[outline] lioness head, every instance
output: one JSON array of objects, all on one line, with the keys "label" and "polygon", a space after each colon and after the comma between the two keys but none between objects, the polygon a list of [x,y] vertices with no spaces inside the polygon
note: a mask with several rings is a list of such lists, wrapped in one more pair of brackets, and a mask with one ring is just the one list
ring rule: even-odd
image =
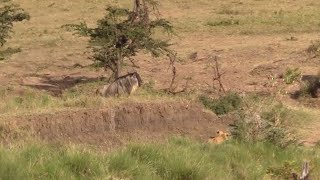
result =
[{"label": "lioness head", "polygon": [[230,133],[224,132],[219,130],[215,133],[217,133],[216,136],[212,137],[209,138],[208,142],[210,143],[219,144],[229,139],[230,139],[231,136]]}]

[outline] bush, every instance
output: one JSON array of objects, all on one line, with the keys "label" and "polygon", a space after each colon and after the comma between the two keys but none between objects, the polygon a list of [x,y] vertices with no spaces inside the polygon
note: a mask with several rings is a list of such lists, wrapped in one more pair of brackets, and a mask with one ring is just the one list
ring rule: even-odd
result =
[{"label": "bush", "polygon": [[293,172],[297,172],[296,164],[295,162],[287,161],[282,165],[280,166],[274,166],[270,167],[267,169],[267,173],[271,175],[273,177],[279,179],[286,179],[288,180],[292,178],[292,174]]},{"label": "bush", "polygon": [[308,97],[317,98],[318,96],[318,90],[320,87],[320,76],[319,74],[317,75],[310,75],[302,76],[302,79],[301,77],[302,82],[300,82],[300,89],[290,96],[293,97],[291,98],[297,99],[300,97]]},{"label": "bush", "polygon": [[254,110],[250,109],[246,109],[245,111],[240,112],[235,123],[235,127],[232,133],[236,139],[240,140],[245,142],[254,143],[262,141],[266,141],[281,147],[286,147],[293,144],[296,140],[288,131],[284,125],[285,123],[285,118],[289,115],[289,110],[282,105],[280,102],[268,108],[264,107],[259,110],[255,109]]},{"label": "bush", "polygon": [[30,15],[21,8],[20,9],[17,5],[9,4],[8,5],[0,6],[0,45],[2,46],[6,43],[8,38],[10,38],[10,34],[12,31],[14,21],[15,22],[17,22],[30,19]]},{"label": "bush", "polygon": [[318,96],[317,92],[319,87],[320,87],[320,77],[319,75],[309,80],[305,83],[303,83],[301,90],[301,95],[304,96],[310,96],[314,98],[317,98]]},{"label": "bush", "polygon": [[284,80],[286,84],[291,84],[299,78],[301,74],[301,72],[299,72],[299,68],[297,68],[293,69],[289,68],[284,75]]},{"label": "bush", "polygon": [[207,108],[211,110],[218,115],[221,115],[226,114],[229,112],[236,110],[241,107],[241,104],[242,100],[239,96],[239,95],[235,93],[229,92],[224,96],[218,99],[211,99],[210,97],[206,96],[200,96],[199,98],[202,104]]}]

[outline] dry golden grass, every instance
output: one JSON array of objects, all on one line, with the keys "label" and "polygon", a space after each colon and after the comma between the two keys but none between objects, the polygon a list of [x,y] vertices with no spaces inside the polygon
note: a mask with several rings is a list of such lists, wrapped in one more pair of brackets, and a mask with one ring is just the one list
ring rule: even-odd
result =
[{"label": "dry golden grass", "polygon": [[11,116],[20,116],[30,114],[52,113],[67,110],[74,110],[86,108],[103,108],[115,106],[127,102],[138,102],[142,103],[155,102],[164,102],[162,103],[177,101],[191,101],[197,99],[197,93],[187,94],[183,94],[174,96],[154,89],[151,87],[140,88],[139,90],[129,97],[125,96],[117,98],[105,98],[95,94],[95,89],[99,88],[101,84],[99,83],[86,83],[88,84],[77,85],[65,91],[59,96],[53,96],[45,91],[36,90],[32,88],[19,89],[18,87],[0,88],[0,109],[0,119],[5,119]]},{"label": "dry golden grass", "polygon": [[[204,51],[205,46],[212,46],[216,44],[222,48],[220,41],[224,41],[225,36],[232,34],[236,36],[243,34],[255,35],[260,34],[266,34],[318,32],[320,30],[319,21],[320,9],[319,2],[315,0],[299,1],[290,2],[288,1],[258,1],[254,0],[236,1],[229,0],[225,1],[212,0],[190,1],[192,0],[176,1],[165,0],[161,1],[160,10],[162,15],[172,21],[179,36],[172,40],[177,43],[175,47],[179,53],[179,56],[183,58],[193,51]],[[66,72],[70,74],[91,73],[91,70],[67,69],[66,67],[70,66],[76,63],[87,64],[91,63],[86,53],[87,39],[74,36],[69,32],[61,28],[62,24],[77,23],[81,21],[86,21],[89,25],[93,25],[104,15],[104,8],[108,5],[115,5],[125,7],[129,7],[131,1],[104,1],[100,0],[90,1],[83,0],[75,1],[60,0],[54,1],[45,0],[43,1],[26,1],[18,0],[14,2],[21,4],[22,7],[29,11],[32,17],[31,21],[16,24],[15,29],[15,34],[8,44],[11,47],[22,47],[22,52],[13,56],[9,62],[2,62],[4,66],[0,66],[0,72],[5,72],[4,74],[8,76],[12,76],[12,81],[18,82],[20,77],[33,73],[46,74],[55,72],[56,76]],[[200,39],[204,43],[196,42]],[[232,39],[236,42],[240,40]]]},{"label": "dry golden grass", "polygon": [[[320,31],[320,22],[319,18],[320,12],[320,4],[317,0],[294,1],[295,2],[273,0],[269,1],[259,1],[255,0],[235,1],[230,0],[224,1],[214,0],[190,1],[192,0],[177,1],[163,0],[160,5],[160,9],[162,16],[172,21],[176,28],[177,33],[182,36],[197,33],[207,34],[216,33],[228,34],[233,33],[242,33],[257,34],[264,33],[315,32]],[[104,1],[100,0],[90,1],[80,0],[76,2],[64,0],[51,1],[47,0],[33,2],[18,0],[17,2],[24,8],[29,11],[32,17],[31,21],[16,25],[14,38],[11,42],[12,45],[27,46],[42,46],[53,47],[58,46],[68,49],[68,47],[78,43],[74,42],[84,42],[72,36],[60,27],[65,24],[72,23],[76,23],[80,21],[86,21],[89,25],[94,25],[96,21],[102,17],[104,13],[104,8],[108,5],[114,5],[124,7],[130,7],[130,1]],[[227,23],[232,19],[239,21],[239,25],[231,25]],[[220,21],[227,21],[225,24]],[[216,26],[212,26],[215,22]]]}]

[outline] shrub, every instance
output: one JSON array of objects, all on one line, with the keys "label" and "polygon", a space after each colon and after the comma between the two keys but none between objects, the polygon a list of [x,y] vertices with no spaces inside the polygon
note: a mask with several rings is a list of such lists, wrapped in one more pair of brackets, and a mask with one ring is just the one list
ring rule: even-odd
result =
[{"label": "shrub", "polygon": [[270,167],[267,169],[267,173],[271,175],[273,178],[280,179],[286,179],[288,180],[292,178],[292,173],[295,172],[296,168],[296,162],[286,161],[283,165],[279,166],[274,166]]},{"label": "shrub", "polygon": [[239,113],[239,115],[235,123],[235,127],[232,133],[237,140],[248,142],[252,142],[267,141],[272,143],[281,147],[285,147],[294,143],[296,138],[292,136],[284,125],[285,119],[288,115],[289,110],[282,105],[280,102],[268,108],[264,107],[259,110],[255,109],[247,109]]},{"label": "shrub", "polygon": [[317,75],[310,75],[304,76],[301,78],[302,82],[300,84],[300,89],[291,96],[292,98],[297,99],[300,97],[308,97],[317,98],[318,96],[318,90],[320,87],[320,76],[319,74]]},{"label": "shrub", "polygon": [[289,68],[284,75],[284,80],[286,84],[291,84],[299,78],[301,74],[301,72],[299,72],[299,68],[297,68],[293,69]]},{"label": "shrub", "polygon": [[14,21],[15,22],[17,22],[30,19],[30,15],[21,8],[20,9],[17,5],[9,4],[8,5],[0,6],[0,45],[2,46],[6,43],[8,38],[10,38],[10,34],[12,31]]},{"label": "shrub", "polygon": [[0,60],[3,60],[7,57],[12,55],[13,54],[21,52],[21,49],[19,48],[9,48],[11,47],[7,48],[6,50],[0,51]]},{"label": "shrub", "polygon": [[226,114],[227,113],[233,111],[237,109],[241,106],[242,99],[240,98],[238,94],[230,92],[224,96],[218,99],[212,99],[206,96],[200,96],[199,98],[202,104],[207,108],[211,110],[217,114],[218,115]]},{"label": "shrub", "polygon": [[318,96],[317,92],[319,87],[320,87],[320,76],[314,76],[316,77],[312,78],[306,82],[302,84],[301,93],[299,94],[303,96],[307,97],[305,96],[310,96],[314,98],[317,98]]}]

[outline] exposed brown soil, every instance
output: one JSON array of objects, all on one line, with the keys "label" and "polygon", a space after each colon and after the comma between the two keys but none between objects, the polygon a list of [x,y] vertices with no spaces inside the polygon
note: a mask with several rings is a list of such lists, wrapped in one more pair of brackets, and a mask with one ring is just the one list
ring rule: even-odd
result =
[{"label": "exposed brown soil", "polygon": [[167,137],[175,135],[180,135],[201,140],[206,140],[211,136],[215,134],[216,130],[226,130],[230,121],[225,121],[221,120],[213,113],[203,110],[201,106],[193,103],[185,102],[161,103],[135,103],[131,102],[120,105],[103,109],[91,109],[68,111],[50,114],[32,115],[21,117],[17,117],[7,121],[3,129],[7,129],[2,133],[3,141],[12,142],[12,133],[20,132],[14,136],[20,136],[18,139],[22,136],[31,135],[35,137],[51,143],[68,143],[87,144],[101,146],[108,148],[116,147],[129,142],[133,142],[158,141]]}]

